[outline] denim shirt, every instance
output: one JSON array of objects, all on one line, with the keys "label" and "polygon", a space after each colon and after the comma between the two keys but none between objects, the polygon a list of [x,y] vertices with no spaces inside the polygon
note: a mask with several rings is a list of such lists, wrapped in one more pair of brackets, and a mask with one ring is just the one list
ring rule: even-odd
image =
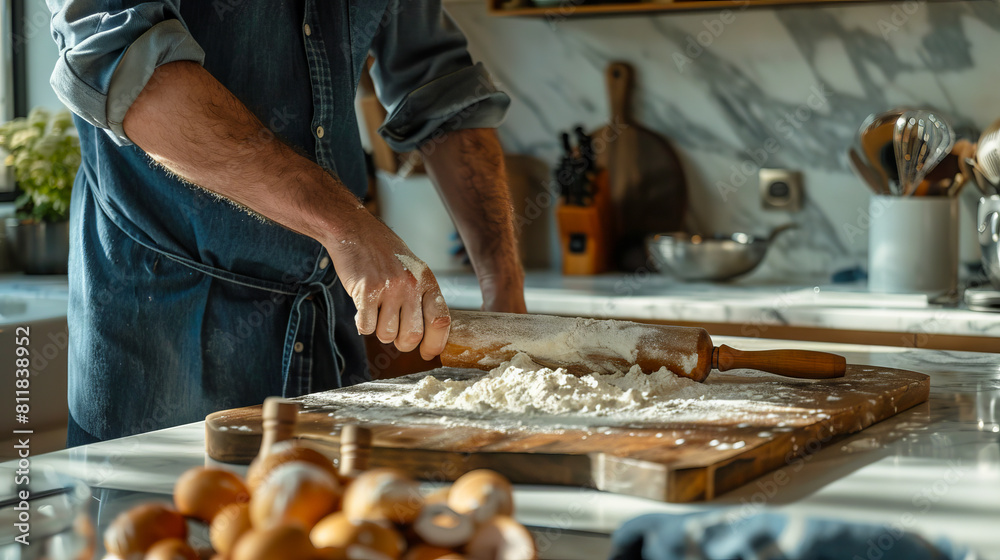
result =
[{"label": "denim shirt", "polygon": [[76,115],[83,160],[74,188],[71,210],[70,300],[70,412],[76,424],[95,439],[106,439],[201,419],[219,409],[260,403],[268,395],[294,396],[367,380],[364,348],[353,323],[354,310],[323,247],[316,241],[251,215],[227,201],[176,180],[130,142],[121,125],[126,112],[157,66],[179,60],[199,62],[269,127],[261,140],[281,139],[336,176],[357,196],[363,195],[367,182],[354,105],[356,88],[369,51],[377,58],[372,70],[378,96],[390,113],[379,132],[398,151],[410,150],[440,130],[497,126],[510,101],[469,58],[464,37],[443,13],[439,0],[216,0],[138,2],[130,0],[46,0],[53,14],[52,31],[61,53],[50,82],[60,98]]}]

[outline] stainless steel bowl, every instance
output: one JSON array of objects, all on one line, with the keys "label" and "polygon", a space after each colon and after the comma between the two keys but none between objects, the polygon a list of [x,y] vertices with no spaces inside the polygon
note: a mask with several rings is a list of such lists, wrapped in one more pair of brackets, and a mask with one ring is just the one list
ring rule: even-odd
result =
[{"label": "stainless steel bowl", "polygon": [[685,281],[719,281],[728,280],[748,273],[755,269],[762,261],[772,240],[780,233],[797,226],[791,223],[776,229],[766,238],[757,237],[743,233],[704,235],[681,233],[658,234],[647,239],[647,248],[653,260],[662,272],[667,272]]},{"label": "stainless steel bowl", "polygon": [[982,255],[982,263],[986,273],[994,287],[1000,290],[1000,194],[981,199],[978,212],[978,223],[979,239]]}]

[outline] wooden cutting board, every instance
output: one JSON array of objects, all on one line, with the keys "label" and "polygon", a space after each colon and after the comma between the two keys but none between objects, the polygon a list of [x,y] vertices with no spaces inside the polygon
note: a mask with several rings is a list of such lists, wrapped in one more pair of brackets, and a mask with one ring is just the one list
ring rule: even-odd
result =
[{"label": "wooden cutting board", "polygon": [[608,170],[611,196],[616,212],[616,220],[620,241],[617,252],[619,269],[633,270],[645,264],[644,240],[649,234],[683,231],[687,200],[686,180],[680,158],[665,138],[639,124],[633,116],[632,101],[635,81],[633,68],[625,62],[616,62],[609,65],[606,72],[610,111],[609,124],[593,133],[597,166]]},{"label": "wooden cutting board", "polygon": [[[510,427],[515,417],[497,414],[447,413],[414,406],[385,406],[388,398],[408,391],[428,374],[441,379],[470,380],[485,375],[480,371],[445,368],[298,398],[301,405],[296,435],[337,458],[339,426],[353,422],[373,430],[372,466],[396,466],[423,480],[448,481],[478,467],[498,470],[516,483],[579,486],[670,502],[690,502],[710,499],[784,465],[843,434],[853,433],[927,400],[930,378],[920,373],[850,364],[844,378],[817,381],[790,379],[748,370],[712,374],[705,383],[710,389],[708,400],[691,403],[691,409],[661,420],[624,421],[612,415],[586,425],[568,417],[562,427],[521,416],[522,426]],[[248,463],[256,454],[261,440],[261,406],[212,413],[206,420],[206,445],[209,456],[222,462]]]}]

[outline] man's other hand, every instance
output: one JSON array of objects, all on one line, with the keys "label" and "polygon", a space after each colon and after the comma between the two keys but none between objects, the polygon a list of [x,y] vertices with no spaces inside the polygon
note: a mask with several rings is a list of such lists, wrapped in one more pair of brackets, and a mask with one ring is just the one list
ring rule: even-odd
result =
[{"label": "man's other hand", "polygon": [[451,323],[449,311],[438,284],[431,270],[410,251],[402,240],[383,223],[366,212],[354,214],[356,222],[352,228],[339,228],[349,233],[346,237],[329,241],[325,244],[347,293],[351,296],[358,310],[355,318],[358,332],[365,335],[374,333],[382,343],[393,343],[402,352],[413,351],[419,344],[421,357],[425,360],[431,360],[442,352],[446,345]]}]

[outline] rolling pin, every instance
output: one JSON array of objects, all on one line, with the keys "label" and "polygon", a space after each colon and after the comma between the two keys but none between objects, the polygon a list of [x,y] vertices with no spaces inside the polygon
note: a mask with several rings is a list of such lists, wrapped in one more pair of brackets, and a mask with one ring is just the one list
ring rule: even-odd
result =
[{"label": "rolling pin", "polygon": [[725,345],[715,346],[706,330],[699,328],[644,324],[626,321],[587,319],[525,314],[514,314],[453,310],[450,336],[441,358],[443,366],[489,370],[512,358],[518,352],[527,353],[535,362],[548,367],[562,367],[577,375],[626,371],[635,364],[648,373],[665,367],[673,373],[702,383],[713,369],[724,371],[743,368],[754,369],[793,378],[818,379],[842,377],[846,369],[846,359],[838,355],[814,351],[794,350],[740,351]]}]

